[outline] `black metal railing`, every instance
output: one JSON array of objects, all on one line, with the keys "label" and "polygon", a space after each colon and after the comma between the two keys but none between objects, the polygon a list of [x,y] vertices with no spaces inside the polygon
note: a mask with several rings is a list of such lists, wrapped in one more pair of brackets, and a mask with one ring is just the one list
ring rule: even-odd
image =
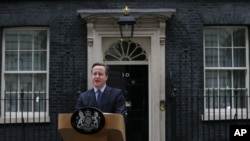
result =
[{"label": "black metal railing", "polygon": [[[36,140],[40,141],[45,141],[58,138],[57,135],[56,121],[51,121],[50,117],[56,115],[50,115],[48,108],[49,104],[49,100],[46,95],[46,93],[40,91],[36,92],[28,92],[22,90],[21,92],[15,91],[5,91],[0,100],[0,107],[1,105],[0,114],[0,135],[1,141],[13,141],[11,140],[19,141]],[[54,123],[54,126],[49,125]]]},{"label": "black metal railing", "polygon": [[[170,69],[167,78],[168,84],[166,116],[166,140],[169,141],[230,141],[230,125],[236,125],[246,124],[250,125],[250,103],[249,91],[245,88],[203,88],[203,83],[201,83],[203,71],[197,67],[200,62],[198,54],[193,55],[191,50],[193,44],[189,42],[185,42],[184,50],[179,53],[179,62],[172,67],[168,66]],[[179,65],[179,68],[175,67]]]},{"label": "black metal railing", "polygon": [[[230,138],[230,125],[240,124],[246,124],[250,125],[250,116],[249,105],[250,98],[248,94],[246,89],[210,89],[208,90],[193,90],[194,93],[191,95],[186,95],[182,93],[182,95],[177,94],[173,97],[172,97],[167,106],[169,106],[167,113],[167,140],[176,141],[215,141],[228,141]],[[220,91],[221,95],[217,92]]]},{"label": "black metal railing", "polygon": [[[228,89],[219,89],[223,95],[218,95],[218,89],[211,89],[209,90],[191,90],[195,93],[191,95],[179,95],[178,90],[175,91],[175,95],[171,97],[171,99],[167,105],[166,118],[166,133],[167,137],[166,140],[173,141],[212,141],[229,141],[229,135],[230,125],[241,124],[250,124],[249,107],[250,98],[245,89],[237,89],[237,93],[235,89],[231,91],[231,95],[227,95]],[[19,92],[5,92],[3,97],[0,99],[1,111],[0,137],[2,141],[26,141],[30,140],[47,141],[53,140],[56,141],[61,141],[57,128],[57,115],[60,109],[58,108],[50,107],[51,113],[48,109],[50,100],[46,97],[42,97],[44,93],[40,92],[34,93],[36,92],[31,93],[24,91]],[[30,97],[26,95],[31,95]],[[9,105],[13,105],[11,106],[7,107]]]}]

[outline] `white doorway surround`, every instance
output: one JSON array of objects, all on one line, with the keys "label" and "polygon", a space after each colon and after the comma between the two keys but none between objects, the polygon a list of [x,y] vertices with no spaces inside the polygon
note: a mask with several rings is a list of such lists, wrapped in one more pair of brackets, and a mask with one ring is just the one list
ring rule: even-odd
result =
[{"label": "white doorway surround", "polygon": [[[136,19],[136,23],[134,31],[134,36],[135,40],[140,39],[139,41],[143,44],[143,40],[148,42],[149,44],[141,46],[147,51],[148,60],[147,62],[133,61],[119,61],[107,62],[110,64],[147,64],[149,69],[149,99],[149,137],[149,141],[165,141],[165,110],[160,110],[160,101],[165,101],[165,58],[165,44],[166,36],[165,38],[166,30],[166,21],[171,18],[174,13],[175,13],[175,9],[131,9],[130,16],[132,16]],[[114,39],[114,42],[118,42],[115,39],[119,38],[120,34],[119,25],[117,24],[119,17],[123,15],[123,9],[80,9],[82,10],[77,10],[77,14],[86,22],[87,30],[87,46],[88,78],[88,88],[92,88],[90,72],[91,67],[94,62],[104,62],[104,48],[104,44],[104,40],[109,39]]]}]

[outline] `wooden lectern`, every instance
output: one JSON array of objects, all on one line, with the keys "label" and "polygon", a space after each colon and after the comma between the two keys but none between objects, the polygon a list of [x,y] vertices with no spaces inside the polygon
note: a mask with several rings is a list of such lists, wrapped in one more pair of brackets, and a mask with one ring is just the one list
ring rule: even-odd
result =
[{"label": "wooden lectern", "polygon": [[94,134],[84,134],[80,133],[73,128],[71,124],[71,118],[72,114],[70,113],[62,113],[58,115],[58,128],[59,132],[62,137],[64,141],[126,141],[125,132],[124,118],[123,117],[121,114],[118,114],[104,113],[105,120],[105,124],[103,128],[98,132]]}]

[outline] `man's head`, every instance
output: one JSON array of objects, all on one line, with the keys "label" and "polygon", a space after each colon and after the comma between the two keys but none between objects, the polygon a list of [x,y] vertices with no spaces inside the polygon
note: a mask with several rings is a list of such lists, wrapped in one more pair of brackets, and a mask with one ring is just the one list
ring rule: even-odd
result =
[{"label": "man's head", "polygon": [[108,66],[105,65],[101,63],[96,63],[92,65],[91,73],[92,75],[92,82],[94,86],[98,89],[102,88],[105,85],[108,78]]}]

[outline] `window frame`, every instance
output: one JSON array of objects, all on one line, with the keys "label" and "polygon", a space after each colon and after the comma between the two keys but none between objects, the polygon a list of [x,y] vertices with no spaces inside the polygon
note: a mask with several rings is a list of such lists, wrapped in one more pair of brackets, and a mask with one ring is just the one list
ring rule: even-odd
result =
[{"label": "window frame", "polygon": [[[1,76],[2,74],[1,83],[1,99],[0,103],[1,107],[0,123],[20,123],[24,122],[28,123],[41,122],[50,122],[49,111],[49,59],[49,53],[50,45],[49,47],[50,36],[50,32],[48,27],[11,27],[7,28],[4,28],[2,34],[2,71]],[[19,31],[35,31],[38,30],[46,30],[47,32],[46,38],[47,36],[46,46],[47,48],[42,51],[46,51],[46,69],[44,70],[33,70],[35,69],[29,70],[13,70],[15,71],[9,70],[5,70],[5,61],[6,57],[5,53],[6,49],[6,42],[5,44],[6,38],[6,32],[9,31],[14,31],[12,32]],[[40,111],[38,112],[34,111],[34,106],[32,103],[32,111],[15,111],[13,112],[9,111],[5,111],[5,81],[5,75],[8,74],[17,74],[18,77],[20,77],[20,74],[31,74],[32,78],[32,83],[34,86],[34,75],[37,74],[46,74],[46,90],[41,93],[46,93],[45,98],[45,111]],[[33,67],[34,58],[32,56],[32,60],[31,62]],[[37,92],[33,90],[31,94],[37,93]],[[33,41],[32,46],[34,46],[34,42]],[[31,51],[34,51],[33,47]],[[19,48],[17,51],[20,52]],[[20,78],[17,79],[20,81]],[[24,91],[24,93],[28,93],[26,92]],[[17,99],[20,100],[20,98]]]},{"label": "window frame", "polygon": [[[200,116],[202,120],[220,120],[245,119],[249,119],[250,117],[250,106],[249,101],[250,103],[249,96],[249,45],[248,28],[245,26],[204,26],[203,29],[203,53],[204,75],[204,114]],[[241,28],[245,29],[245,52],[246,57],[245,60],[246,66],[244,67],[236,67],[232,65],[231,67],[220,67],[219,65],[220,61],[218,60],[217,59],[218,66],[216,67],[207,67],[206,64],[206,42],[205,33],[206,29],[216,29],[217,31],[221,29],[234,29],[237,28]],[[232,77],[232,72],[236,70],[244,70],[246,74],[245,75],[246,80],[245,81],[246,93],[247,99],[246,108],[235,108],[211,108],[207,107],[207,105],[206,90],[211,89],[215,89],[218,91],[223,90],[221,89],[235,91],[235,89],[232,85],[230,89],[224,88],[207,88],[206,85],[206,71],[209,70],[215,70],[218,78],[218,75],[219,71],[226,70],[230,70]],[[217,46],[218,50],[224,47],[225,46],[220,46],[219,40],[221,36],[217,36]],[[232,44],[232,50],[236,47]],[[230,99],[234,100],[233,96],[231,95]],[[218,58],[220,58],[219,52],[218,54]],[[233,56],[230,58],[233,59]],[[230,80],[232,81],[231,84],[234,80]],[[229,104],[233,104],[232,102]],[[220,95],[217,96],[220,97]],[[218,33],[216,34],[219,35]]]}]

